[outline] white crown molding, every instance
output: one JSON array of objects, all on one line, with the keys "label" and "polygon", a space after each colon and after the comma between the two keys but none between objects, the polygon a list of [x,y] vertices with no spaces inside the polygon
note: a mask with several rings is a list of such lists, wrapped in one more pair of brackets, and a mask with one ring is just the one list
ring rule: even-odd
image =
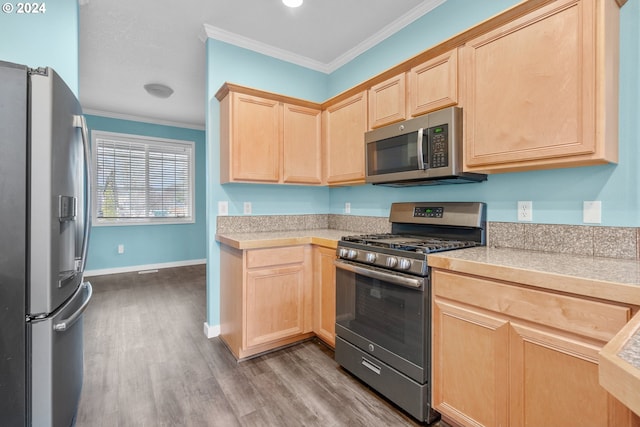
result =
[{"label": "white crown molding", "polygon": [[87,108],[83,108],[83,113],[87,115],[91,115],[110,118],[154,124],[198,130],[205,131],[205,125],[164,120],[134,115],[113,112]]},{"label": "white crown molding", "polygon": [[427,0],[422,3],[407,13],[388,25],[384,27],[378,32],[353,48],[349,50],[327,65],[331,72],[335,71],[355,58],[383,41],[418,19],[437,7],[448,1],[446,0]]},{"label": "white crown molding", "polygon": [[213,26],[208,24],[204,24],[204,30],[199,37],[201,41],[205,42],[207,37],[228,43],[307,68],[327,74],[331,73],[408,25],[432,10],[446,2],[446,0],[426,0],[419,5],[355,47],[349,50],[328,64],[269,45]]},{"label": "white crown molding", "polygon": [[278,48],[256,40],[233,33],[208,24],[204,24],[205,33],[207,37],[228,43],[278,59],[298,65],[307,68],[329,74],[328,65],[301,55],[296,54],[283,49]]}]

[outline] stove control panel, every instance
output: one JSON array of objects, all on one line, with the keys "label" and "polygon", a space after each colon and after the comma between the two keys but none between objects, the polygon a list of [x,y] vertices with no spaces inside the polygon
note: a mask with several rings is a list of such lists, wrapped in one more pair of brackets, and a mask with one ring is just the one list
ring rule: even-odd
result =
[{"label": "stove control panel", "polygon": [[400,258],[400,259],[398,262],[398,269],[403,270],[409,270],[411,267],[411,261],[408,259],[404,258]]},{"label": "stove control panel", "polygon": [[415,207],[413,217],[435,218],[443,218],[444,208],[442,207]]},{"label": "stove control panel", "polygon": [[[404,256],[400,255],[393,255],[388,253],[372,251],[367,249],[339,246],[336,253],[338,258],[377,267],[409,273],[414,275],[427,276],[427,262],[424,254],[408,253]],[[342,245],[349,245],[351,242],[341,242]]]}]

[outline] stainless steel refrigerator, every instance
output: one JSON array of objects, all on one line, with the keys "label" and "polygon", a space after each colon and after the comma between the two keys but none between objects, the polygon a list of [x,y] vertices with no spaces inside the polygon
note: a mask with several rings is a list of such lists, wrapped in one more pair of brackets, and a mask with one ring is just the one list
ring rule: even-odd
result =
[{"label": "stainless steel refrigerator", "polygon": [[83,313],[91,299],[92,287],[83,278],[90,229],[89,148],[85,122],[79,102],[63,80],[50,68],[31,69],[25,66],[0,61],[0,426],[69,426],[74,424],[83,381]]}]

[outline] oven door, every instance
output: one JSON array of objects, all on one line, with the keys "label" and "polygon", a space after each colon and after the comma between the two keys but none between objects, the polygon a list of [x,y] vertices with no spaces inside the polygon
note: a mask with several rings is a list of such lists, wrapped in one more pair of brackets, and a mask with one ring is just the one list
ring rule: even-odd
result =
[{"label": "oven door", "polygon": [[388,364],[419,383],[426,383],[428,368],[427,362],[429,350],[427,338],[429,315],[428,292],[428,278],[408,275],[342,260],[336,260],[336,335],[363,351]]}]

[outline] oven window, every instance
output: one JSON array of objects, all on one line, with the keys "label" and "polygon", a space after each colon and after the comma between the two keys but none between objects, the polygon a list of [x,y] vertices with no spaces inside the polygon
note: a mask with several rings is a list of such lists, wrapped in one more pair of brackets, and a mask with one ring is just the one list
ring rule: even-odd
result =
[{"label": "oven window", "polygon": [[407,288],[357,274],[338,270],[336,311],[337,323],[379,346],[384,348],[420,366],[424,357],[425,331],[425,321],[424,316],[426,305],[426,299],[423,291]]}]

